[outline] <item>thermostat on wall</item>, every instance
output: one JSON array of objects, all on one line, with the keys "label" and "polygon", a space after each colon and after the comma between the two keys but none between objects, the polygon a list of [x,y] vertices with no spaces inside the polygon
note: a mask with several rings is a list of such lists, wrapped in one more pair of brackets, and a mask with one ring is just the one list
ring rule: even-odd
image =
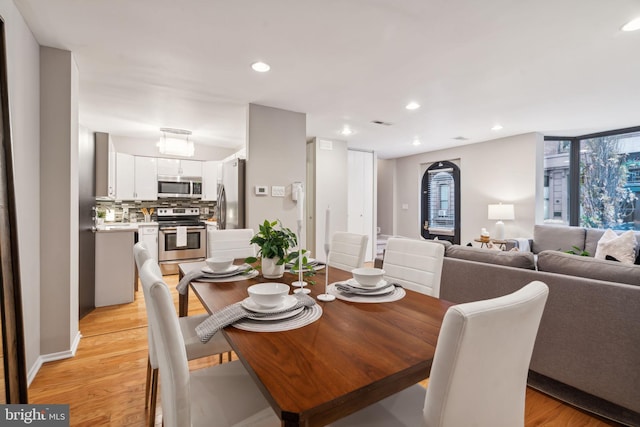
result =
[{"label": "thermostat on wall", "polygon": [[266,186],[255,186],[255,195],[258,196],[267,196],[268,194],[268,187]]}]

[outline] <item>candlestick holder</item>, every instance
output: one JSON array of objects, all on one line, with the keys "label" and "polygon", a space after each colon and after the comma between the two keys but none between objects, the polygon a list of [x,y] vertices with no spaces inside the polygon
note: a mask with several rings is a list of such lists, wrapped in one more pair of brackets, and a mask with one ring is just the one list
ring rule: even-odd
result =
[{"label": "candlestick holder", "polygon": [[302,221],[298,219],[298,227],[297,231],[298,239],[298,281],[293,282],[291,286],[298,287],[297,289],[294,289],[294,293],[299,293],[308,294],[312,291],[304,287],[308,284],[303,279],[302,261],[303,253],[302,255],[301,241]]},{"label": "candlestick holder", "polygon": [[318,300],[327,302],[335,300],[335,296],[327,293],[328,285],[328,274],[329,266],[328,261],[329,251],[330,247],[328,243],[325,243],[324,248],[326,257],[325,258],[326,262],[325,273],[325,284],[324,293],[317,296]]}]

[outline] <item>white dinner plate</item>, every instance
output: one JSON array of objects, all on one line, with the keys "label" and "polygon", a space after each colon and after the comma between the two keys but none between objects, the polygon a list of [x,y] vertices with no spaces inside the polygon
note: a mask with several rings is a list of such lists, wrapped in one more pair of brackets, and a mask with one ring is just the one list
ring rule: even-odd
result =
[{"label": "white dinner plate", "polygon": [[353,278],[348,280],[347,281],[348,286],[349,285],[357,288],[370,290],[375,289],[381,288],[387,285],[387,281],[383,279],[379,281],[376,285],[372,286],[364,286],[359,283],[354,279]]},{"label": "white dinner plate", "polygon": [[302,312],[305,308],[306,307],[300,307],[300,308],[280,314],[266,317],[263,317],[249,318],[250,320],[261,321],[271,321],[287,319],[295,316]]},{"label": "white dinner plate", "polygon": [[261,306],[257,304],[249,297],[248,297],[242,301],[242,306],[246,309],[258,313],[272,313],[284,310],[287,310],[295,306],[298,300],[295,296],[291,295],[286,295],[284,299],[283,303],[276,307],[270,308],[266,308]]},{"label": "white dinner plate", "polygon": [[239,269],[239,265],[233,265],[223,271],[214,272],[210,267],[206,266],[203,267],[202,270],[205,273],[212,275],[220,276],[221,275],[227,275],[233,273],[234,273]]},{"label": "white dinner plate", "polygon": [[[366,297],[377,296],[386,295],[394,292],[395,287],[393,286],[390,286],[382,288],[379,290],[375,290],[369,291],[365,294],[345,293],[343,294],[350,296],[356,296],[360,297],[362,296]],[[372,288],[359,288],[362,289],[374,289]]]}]

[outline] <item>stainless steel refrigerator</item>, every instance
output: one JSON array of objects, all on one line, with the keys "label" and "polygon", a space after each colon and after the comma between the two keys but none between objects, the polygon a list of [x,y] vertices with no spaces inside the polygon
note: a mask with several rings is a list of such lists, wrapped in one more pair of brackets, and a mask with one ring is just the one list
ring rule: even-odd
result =
[{"label": "stainless steel refrigerator", "polygon": [[222,164],[222,179],[219,186],[218,191],[217,207],[218,211],[218,229],[238,229],[245,228],[245,176],[246,160],[242,159],[233,159]]}]

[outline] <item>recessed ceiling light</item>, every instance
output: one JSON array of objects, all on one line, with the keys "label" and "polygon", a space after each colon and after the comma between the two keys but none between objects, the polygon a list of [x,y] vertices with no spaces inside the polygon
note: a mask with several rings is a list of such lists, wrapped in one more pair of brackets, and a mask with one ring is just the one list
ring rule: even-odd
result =
[{"label": "recessed ceiling light", "polygon": [[251,66],[254,71],[261,72],[266,72],[270,70],[270,66],[268,64],[259,61],[252,64]]},{"label": "recessed ceiling light", "polygon": [[634,31],[640,29],[640,17],[638,17],[629,22],[622,27],[622,31]]},{"label": "recessed ceiling light", "polygon": [[417,138],[415,138],[412,143],[412,145],[417,146],[421,145],[421,141]]},{"label": "recessed ceiling light", "polygon": [[409,102],[411,103],[407,104],[405,108],[409,110],[414,110],[419,108],[420,106],[421,105],[415,102]]},{"label": "recessed ceiling light", "polygon": [[496,131],[503,129],[503,126],[499,124],[494,125],[491,129],[491,130]]},{"label": "recessed ceiling light", "polygon": [[345,126],[340,133],[343,135],[348,136],[346,135],[350,135],[354,132],[347,126]]}]

